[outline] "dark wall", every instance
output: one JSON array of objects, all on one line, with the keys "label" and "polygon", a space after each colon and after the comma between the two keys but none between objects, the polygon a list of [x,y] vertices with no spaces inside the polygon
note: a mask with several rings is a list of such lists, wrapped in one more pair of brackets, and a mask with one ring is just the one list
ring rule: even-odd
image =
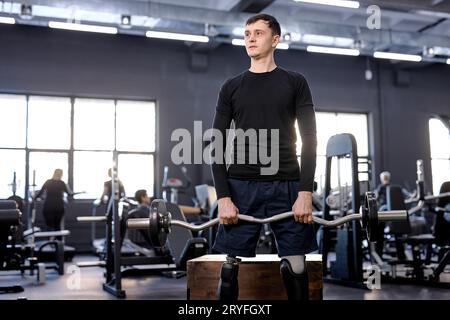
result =
[{"label": "dark wall", "polygon": [[[219,87],[227,78],[244,70],[249,62],[243,47],[221,45],[208,56],[209,64],[205,71],[194,71],[189,64],[189,48],[181,42],[149,39],[144,37],[102,35],[55,30],[44,28],[2,25],[0,29],[0,93],[32,93],[83,96],[151,99],[157,100],[159,113],[159,142],[157,175],[161,172],[163,165],[170,163],[171,146],[170,135],[175,128],[186,128],[192,132],[194,120],[202,120],[205,127],[211,124]],[[415,185],[415,159],[429,160],[428,119],[434,113],[450,115],[450,66],[438,65],[412,68],[407,74],[410,84],[406,86],[395,84],[396,67],[388,62],[371,61],[374,77],[370,82],[363,77],[367,62],[365,57],[347,57],[313,54],[294,50],[280,51],[276,53],[277,65],[303,73],[309,81],[317,110],[365,112],[369,113],[374,175],[385,169],[393,172],[393,183]],[[191,164],[188,168],[194,184],[210,181],[209,167]],[[429,161],[424,162],[429,187],[431,172]],[[178,168],[172,167],[173,175],[179,174]]]}]

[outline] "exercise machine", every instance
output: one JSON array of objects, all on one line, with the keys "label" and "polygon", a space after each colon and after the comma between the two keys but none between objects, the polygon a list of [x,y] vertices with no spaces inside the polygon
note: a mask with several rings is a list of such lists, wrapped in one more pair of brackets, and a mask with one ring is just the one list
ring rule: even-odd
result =
[{"label": "exercise machine", "polygon": [[[413,284],[436,287],[450,288],[450,282],[441,281],[441,275],[450,261],[450,222],[444,218],[445,213],[450,214],[450,182],[444,182],[440,189],[440,194],[436,196],[425,195],[423,160],[417,160],[417,174],[415,198],[405,200],[401,187],[393,185],[387,187],[387,210],[408,210],[408,219],[401,222],[392,222],[387,226],[394,239],[395,245],[396,259],[390,258],[384,259],[375,252],[371,253],[383,273],[383,281],[397,283]],[[433,232],[415,234],[413,231],[412,218],[422,212],[435,214]],[[433,255],[438,256],[433,262]],[[412,203],[416,205],[407,209]],[[412,250],[406,251],[406,246]],[[399,272],[399,266],[404,268]]]},{"label": "exercise machine", "polygon": [[[28,270],[32,276],[37,270],[37,282],[41,284],[45,283],[46,269],[52,269],[57,271],[59,275],[64,275],[64,255],[62,242],[58,240],[48,240],[44,242],[38,247],[32,242],[26,243],[26,239],[30,237],[44,238],[49,237],[64,236],[69,233],[60,231],[54,232],[44,232],[36,231],[32,232],[28,230],[22,233],[22,213],[18,208],[17,203],[13,200],[2,200],[0,203],[0,271],[19,271],[22,275]],[[54,252],[53,261],[43,261],[41,253],[42,249],[50,246],[54,247]],[[0,287],[0,293],[23,292],[22,286],[14,286]]]},{"label": "exercise machine", "polygon": [[[126,298],[126,292],[122,286],[122,277],[128,275],[142,273],[137,270],[138,265],[142,270],[160,273],[165,271],[169,276],[179,277],[184,275],[187,260],[207,253],[207,241],[203,238],[194,238],[191,232],[187,233],[183,230],[174,232],[168,242],[163,246],[153,246],[155,250],[151,250],[132,244],[138,255],[126,256],[122,256],[122,245],[126,241],[121,237],[126,233],[122,228],[127,227],[123,222],[129,212],[131,207],[130,202],[119,199],[117,173],[117,168],[113,165],[112,172],[112,193],[113,195],[109,201],[105,217],[98,216],[96,217],[78,217],[77,220],[81,222],[104,222],[106,227],[105,252],[102,264],[95,264],[105,267],[105,281],[102,288],[109,293],[119,298]],[[178,205],[174,204],[169,204],[173,213],[182,219],[184,217]],[[80,266],[91,266],[88,264],[77,264]]]}]

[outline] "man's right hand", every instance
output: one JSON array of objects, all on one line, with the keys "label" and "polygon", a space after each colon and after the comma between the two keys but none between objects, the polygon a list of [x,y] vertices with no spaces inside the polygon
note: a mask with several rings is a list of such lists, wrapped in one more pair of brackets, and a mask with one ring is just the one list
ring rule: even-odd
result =
[{"label": "man's right hand", "polygon": [[228,225],[229,224],[236,224],[238,221],[237,213],[238,215],[238,209],[231,200],[231,198],[229,197],[225,197],[218,200],[218,211],[219,223],[222,224]]}]

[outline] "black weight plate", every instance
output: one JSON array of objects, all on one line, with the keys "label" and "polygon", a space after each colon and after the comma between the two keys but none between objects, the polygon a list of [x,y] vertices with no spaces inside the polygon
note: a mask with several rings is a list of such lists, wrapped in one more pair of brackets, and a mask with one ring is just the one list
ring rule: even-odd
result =
[{"label": "black weight plate", "polygon": [[157,200],[152,201],[150,211],[149,222],[149,230],[150,236],[153,246],[158,248],[162,247],[166,244],[167,238],[168,230],[164,228],[163,221],[167,220],[169,214],[165,205],[165,201],[160,199],[155,199]]},{"label": "black weight plate", "polygon": [[370,242],[375,242],[377,237],[377,229],[379,228],[377,203],[376,201],[375,194],[371,192],[367,192],[369,193],[366,193],[366,205],[365,205],[367,212],[367,218],[368,216],[366,228],[367,236],[367,237]]}]

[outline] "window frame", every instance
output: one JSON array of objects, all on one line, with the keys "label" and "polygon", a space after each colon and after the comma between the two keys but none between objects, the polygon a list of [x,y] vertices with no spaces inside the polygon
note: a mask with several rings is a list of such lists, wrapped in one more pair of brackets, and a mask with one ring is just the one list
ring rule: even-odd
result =
[{"label": "window frame", "polygon": [[434,115],[428,118],[428,129],[429,139],[428,139],[430,155],[429,162],[430,160],[431,176],[431,186],[432,192],[435,196],[439,194],[439,188],[438,190],[434,190],[434,178],[435,174],[433,174],[433,160],[446,160],[450,163],[450,152],[448,158],[440,157],[433,157],[431,146],[430,124],[431,119],[432,120],[437,120],[441,122],[443,126],[447,128],[449,132],[449,136],[450,134],[450,117],[437,115]]},{"label": "window frame", "polygon": [[[340,114],[357,115],[364,115],[366,120],[367,138],[367,155],[358,155],[358,178],[360,174],[367,174],[368,180],[370,184],[373,177],[372,176],[372,159],[371,155],[372,145],[371,147],[372,140],[370,126],[370,112],[364,111],[359,112],[353,111],[347,111],[323,109],[315,109],[315,113],[328,113],[333,114],[335,118]],[[359,165],[362,164],[367,165],[367,170],[359,171]],[[317,153],[316,158],[317,163],[320,157],[325,158],[327,154],[321,154]],[[314,178],[318,185],[318,191],[320,188],[320,184],[321,178],[320,181],[316,181],[316,177],[317,172],[315,172]],[[301,158],[301,154],[296,154],[298,160],[302,159]],[[298,133],[296,128],[296,134]],[[364,179],[359,181],[365,181]]]},{"label": "window frame", "polygon": [[[68,163],[67,184],[73,191],[74,181],[74,155],[75,151],[109,151],[113,153],[113,159],[117,162],[119,154],[126,154],[149,155],[153,155],[153,166],[154,174],[153,189],[156,195],[159,190],[158,183],[156,183],[159,172],[157,164],[159,157],[158,153],[159,147],[159,105],[156,99],[133,97],[107,96],[85,95],[42,94],[38,93],[18,93],[1,91],[0,94],[22,96],[26,97],[25,142],[25,148],[20,148],[4,147],[0,146],[0,150],[21,150],[25,151],[25,181],[23,195],[19,190],[16,195],[23,196],[25,200],[29,200],[32,181],[29,180],[32,179],[30,172],[30,153],[35,152],[47,152],[68,153]],[[154,105],[155,121],[155,147],[153,151],[118,151],[116,144],[116,137],[114,137],[114,150],[100,150],[78,149],[74,149],[74,117],[75,101],[77,98],[82,99],[114,100],[114,135],[117,135],[116,126],[116,110],[118,101],[131,101],[152,103]],[[70,137],[69,149],[29,148],[29,129],[28,125],[29,117],[29,104],[30,96],[46,97],[67,98],[70,100]],[[75,200],[79,201],[91,201],[95,198],[84,198]]]}]

